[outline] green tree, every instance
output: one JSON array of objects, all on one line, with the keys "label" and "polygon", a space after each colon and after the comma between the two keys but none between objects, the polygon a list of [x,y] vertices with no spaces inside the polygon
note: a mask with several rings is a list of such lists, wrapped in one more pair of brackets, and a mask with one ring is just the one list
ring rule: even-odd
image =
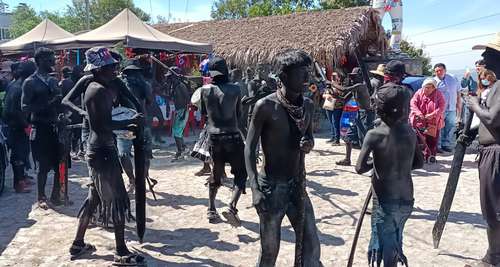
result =
[{"label": "green tree", "polygon": [[410,58],[417,59],[421,60],[422,64],[422,71],[423,75],[429,76],[433,75],[432,67],[431,63],[430,65],[431,60],[429,56],[425,54],[424,50],[422,48],[418,48],[413,44],[405,40],[401,40],[400,47],[401,51],[409,55]]},{"label": "green tree", "polygon": [[352,7],[370,5],[370,0],[320,0],[320,5],[322,9],[338,9]]},{"label": "green tree", "polygon": [[[133,1],[127,0],[89,0],[89,11],[90,29],[94,29],[105,24],[125,8],[130,8],[142,21],[150,21],[150,15],[134,5]],[[72,29],[73,32],[78,31],[86,30],[87,11],[86,7],[85,0],[73,0],[71,5],[68,5],[65,15],[67,18],[68,27]]]},{"label": "green tree", "polygon": [[[45,18],[49,19],[64,29],[70,32],[75,33],[80,31],[87,30],[86,22],[87,16],[87,12],[85,0],[72,0],[72,3],[65,8],[62,12],[55,12],[43,11],[39,14],[29,5],[22,3],[17,6],[13,11],[12,20],[11,36],[15,38],[27,32],[33,28]],[[110,20],[125,8],[130,8],[142,21],[150,21],[150,16],[145,12],[133,4],[133,1],[127,0],[89,0],[89,11],[90,29],[94,29],[106,23]]]},{"label": "green tree", "polygon": [[248,17],[248,10],[250,5],[250,1],[246,0],[220,0],[214,2],[211,13],[211,17],[217,20],[224,19],[238,19]]},{"label": "green tree", "polygon": [[218,0],[213,3],[211,15],[213,19],[238,19],[248,17],[279,15],[288,14],[300,11],[313,9],[317,7],[315,0]]},{"label": "green tree", "polygon": [[43,20],[41,18],[32,7],[24,3],[20,3],[12,12],[12,26],[10,30],[11,38],[16,38],[31,30]]}]

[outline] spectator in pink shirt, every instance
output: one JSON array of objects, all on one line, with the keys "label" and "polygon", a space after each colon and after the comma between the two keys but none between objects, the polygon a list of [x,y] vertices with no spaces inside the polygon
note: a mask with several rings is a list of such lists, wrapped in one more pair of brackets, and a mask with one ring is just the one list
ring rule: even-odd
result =
[{"label": "spectator in pink shirt", "polygon": [[414,95],[411,101],[410,121],[413,127],[417,130],[417,134],[421,143],[424,147],[424,154],[426,162],[436,163],[436,155],[438,147],[438,140],[440,135],[440,131],[444,126],[444,115],[446,104],[444,96],[437,88],[437,83],[434,79],[430,78],[424,81],[421,88]]}]

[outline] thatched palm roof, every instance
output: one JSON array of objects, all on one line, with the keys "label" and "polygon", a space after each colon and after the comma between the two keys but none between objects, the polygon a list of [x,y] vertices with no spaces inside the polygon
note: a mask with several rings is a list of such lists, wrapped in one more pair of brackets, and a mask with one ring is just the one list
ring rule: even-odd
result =
[{"label": "thatched palm roof", "polygon": [[352,8],[335,10],[306,12],[280,16],[259,17],[236,20],[206,21],[194,23],[182,23],[155,25],[157,29],[173,36],[191,41],[212,43],[216,54],[223,56],[232,64],[241,66],[252,65],[261,62],[271,62],[277,53],[288,48],[300,48],[311,54],[319,62],[326,63],[339,62],[342,56],[354,51],[358,45],[362,45],[365,52],[368,45],[379,51],[385,50],[385,35],[378,16],[374,10],[367,7]]}]

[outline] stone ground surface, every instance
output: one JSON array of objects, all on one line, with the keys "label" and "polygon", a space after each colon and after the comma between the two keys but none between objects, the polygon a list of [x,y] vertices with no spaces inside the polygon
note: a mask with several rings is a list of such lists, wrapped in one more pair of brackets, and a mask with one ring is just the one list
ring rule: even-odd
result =
[{"label": "stone ground surface", "polygon": [[[147,229],[144,244],[138,244],[134,223],[127,224],[127,240],[130,247],[146,256],[149,266],[254,266],[259,252],[258,222],[255,210],[251,206],[251,194],[243,195],[239,207],[243,226],[236,229],[225,223],[210,225],[205,218],[208,193],[204,185],[205,179],[192,175],[202,164],[193,159],[171,163],[174,147],[164,147],[155,151],[155,159],[152,163],[151,176],[160,180],[157,189],[158,201],[154,201],[148,192]],[[70,196],[75,205],[67,207],[58,207],[54,210],[43,211],[35,206],[35,194],[15,195],[11,188],[11,180],[7,181],[7,191],[0,198],[0,266],[109,266],[113,258],[114,236],[112,232],[96,227],[88,231],[86,241],[97,246],[97,252],[80,260],[70,261],[68,250],[74,236],[77,224],[77,212],[87,193],[88,176],[84,163],[75,163],[70,172]],[[440,156],[438,165],[426,165],[424,170],[414,171],[415,196],[416,200],[413,214],[406,225],[404,235],[404,248],[411,266],[462,266],[481,258],[487,247],[485,225],[480,213],[477,172],[474,154],[468,154],[466,159],[453,206],[439,249],[433,249],[431,231],[443,193],[452,159],[452,155]],[[356,174],[353,167],[335,166],[334,162],[343,158],[344,147],[333,147],[325,143],[326,139],[318,138],[315,150],[306,159],[309,196],[313,202],[321,247],[322,261],[325,266],[345,266],[353,239],[355,228],[365,197],[370,186],[370,178]],[[276,266],[293,266],[294,234],[286,218],[283,222],[281,248]],[[367,215],[362,229],[354,266],[366,266],[366,253],[369,240],[370,219]],[[219,192],[217,204],[220,212],[225,207],[230,195],[229,187],[224,187]],[[352,156],[355,162],[358,151]]]}]

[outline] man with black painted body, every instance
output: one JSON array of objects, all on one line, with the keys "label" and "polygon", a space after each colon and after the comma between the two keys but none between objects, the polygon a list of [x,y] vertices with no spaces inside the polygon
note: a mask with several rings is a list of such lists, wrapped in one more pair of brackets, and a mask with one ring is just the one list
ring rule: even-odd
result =
[{"label": "man with black painted body", "polygon": [[254,108],[256,101],[268,95],[277,90],[277,85],[275,81],[269,77],[270,71],[270,66],[266,64],[258,64],[256,70],[255,76],[252,80],[247,83],[248,89],[248,97],[254,99],[249,106],[248,117],[248,121],[250,122],[252,117]]},{"label": "man with black painted body", "polygon": [[5,108],[4,115],[5,121],[8,126],[8,145],[11,151],[10,156],[10,162],[12,166],[14,181],[14,188],[17,193],[29,193],[29,182],[26,178],[25,167],[30,164],[27,162],[29,151],[29,124],[27,116],[21,109],[22,85],[25,80],[36,71],[36,66],[34,62],[28,61],[19,63],[16,72],[19,74],[16,80],[9,84],[5,101]]},{"label": "man with black painted body", "polygon": [[[260,100],[256,103],[246,142],[245,153],[246,165],[251,184],[253,203],[259,216],[260,224],[261,249],[257,266],[274,266],[279,252],[281,231],[281,223],[285,215],[289,218],[296,234],[296,262],[301,261],[301,266],[307,266],[311,267],[322,266],[320,259],[320,243],[318,238],[313,207],[305,189],[305,176],[304,155],[310,152],[314,145],[311,122],[314,106],[310,99],[304,98],[303,93],[308,84],[312,60],[303,50],[289,50],[277,55],[278,74],[283,86],[277,91]],[[264,164],[261,171],[257,171],[257,156],[256,149],[260,138],[264,155]]]},{"label": "man with black painted body", "polygon": [[52,71],[55,61],[55,55],[53,51],[47,48],[39,48],[35,54],[35,60],[37,67],[36,72],[27,78],[24,82],[22,88],[22,98],[21,102],[22,110],[30,114],[30,120],[33,125],[31,146],[33,155],[39,166],[39,171],[37,175],[38,191],[38,205],[43,209],[48,209],[47,199],[45,193],[45,187],[49,171],[54,169],[54,179],[53,188],[50,200],[53,204],[58,205],[62,204],[60,196],[59,167],[58,169],[59,156],[55,147],[58,147],[58,137],[56,131],[56,124],[60,108],[60,102],[62,98],[62,94],[57,80],[49,75]]},{"label": "man with black painted body", "polygon": [[[113,86],[113,82],[116,78],[116,65],[117,61],[113,59],[107,48],[97,47],[89,49],[86,53],[87,62],[86,71],[92,71],[93,79],[85,90],[84,103],[88,115],[90,135],[87,152],[88,164],[93,182],[89,188],[89,194],[80,211],[78,229],[70,250],[71,258],[76,258],[84,253],[95,250],[94,246],[83,242],[91,218],[99,204],[107,210],[113,222],[116,246],[115,265],[132,266],[144,264],[144,257],[130,252],[127,247],[124,238],[125,219],[130,218],[130,201],[123,182],[113,131],[131,129],[143,121],[142,115],[138,114],[129,120],[112,121],[112,108],[118,104],[120,92],[118,87]],[[108,221],[108,216],[103,218]]]},{"label": "man with black painted body", "polygon": [[[480,198],[482,214],[487,223],[488,250],[482,260],[485,266],[500,266],[500,164],[500,81],[497,81],[490,90],[486,98],[483,100],[470,96],[465,97],[467,107],[480,119],[479,132],[479,165],[478,163],[480,186]],[[485,49],[483,56],[486,69],[493,71],[500,78],[500,33],[497,33],[496,38],[491,42],[486,45],[479,45],[474,47],[474,49]]]},{"label": "man with black painted body", "polygon": [[[122,71],[122,79],[128,89],[135,97],[139,102],[144,114],[147,110],[147,106],[151,105],[154,100],[151,86],[145,79],[144,74],[144,70],[141,65],[137,60],[131,60],[126,63],[126,65]],[[132,140],[128,140],[121,138],[117,138],[118,151],[121,164],[125,172],[129,179],[128,192],[133,193],[135,186],[135,179],[133,166],[131,158],[132,158],[132,152],[131,154],[133,144]],[[144,148],[146,155],[146,177],[148,176],[149,170],[150,159],[152,159],[152,138],[150,125],[146,124],[144,131]]]},{"label": "man with black painted body", "polygon": [[244,142],[239,129],[239,120],[241,113],[241,93],[240,88],[236,85],[229,83],[229,75],[226,62],[222,57],[213,57],[209,63],[209,72],[212,79],[212,83],[202,87],[201,92],[201,114],[207,116],[207,129],[209,136],[209,148],[211,157],[214,165],[212,170],[212,174],[209,180],[209,203],[207,215],[209,222],[214,223],[218,222],[220,219],[215,206],[215,200],[218,189],[222,184],[222,180],[226,163],[230,163],[234,177],[234,184],[232,197],[228,209],[222,213],[230,224],[237,227],[241,224],[236,206],[241,194],[245,192],[247,176],[244,157]]}]

